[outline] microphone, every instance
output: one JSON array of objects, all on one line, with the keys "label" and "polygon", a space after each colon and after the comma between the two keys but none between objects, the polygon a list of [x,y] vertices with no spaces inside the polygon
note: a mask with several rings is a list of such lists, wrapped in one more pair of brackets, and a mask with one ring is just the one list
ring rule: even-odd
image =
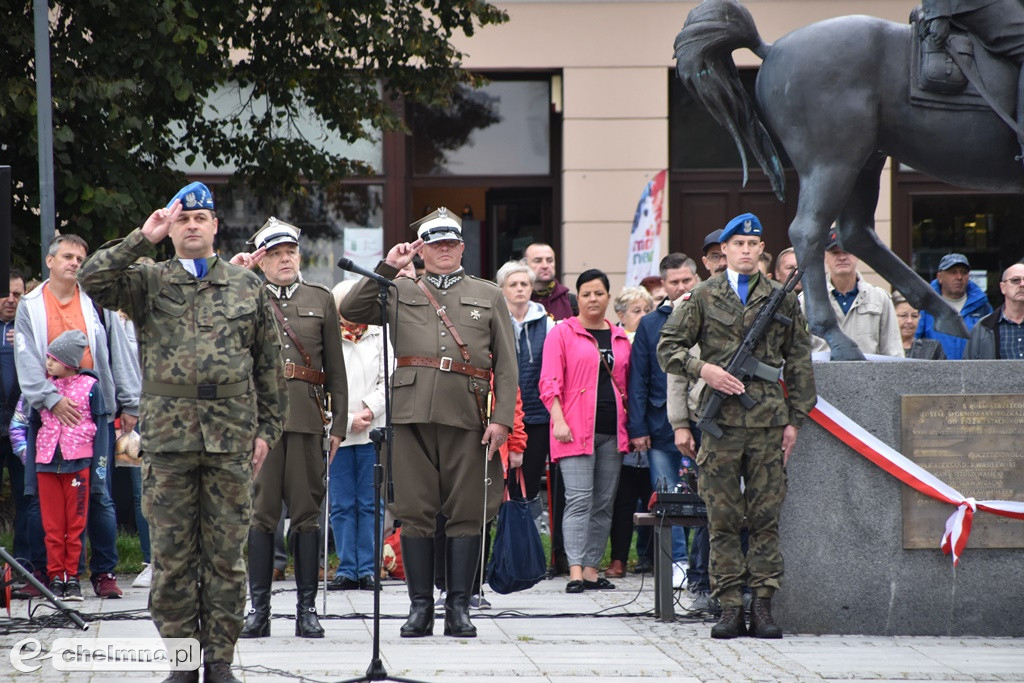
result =
[{"label": "microphone", "polygon": [[337,266],[342,269],[373,280],[382,286],[391,287],[398,287],[393,281],[383,276],[362,267],[356,264],[350,259],[343,257],[338,260]]}]

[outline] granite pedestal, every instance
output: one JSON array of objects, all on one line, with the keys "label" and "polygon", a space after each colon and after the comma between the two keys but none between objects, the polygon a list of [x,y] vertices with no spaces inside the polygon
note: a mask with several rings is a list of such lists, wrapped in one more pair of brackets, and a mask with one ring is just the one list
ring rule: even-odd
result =
[{"label": "granite pedestal", "polygon": [[[780,534],[785,563],[783,587],[774,600],[776,618],[787,632],[826,634],[981,636],[1024,636],[1024,550],[972,548],[969,542],[956,569],[939,547],[944,528],[934,528],[934,550],[904,550],[902,536],[901,483],[809,420],[801,432],[788,468],[788,491],[782,514]],[[836,362],[814,363],[817,393],[882,441],[900,451],[902,394],[1024,394],[1024,361],[908,361],[904,362]]]}]

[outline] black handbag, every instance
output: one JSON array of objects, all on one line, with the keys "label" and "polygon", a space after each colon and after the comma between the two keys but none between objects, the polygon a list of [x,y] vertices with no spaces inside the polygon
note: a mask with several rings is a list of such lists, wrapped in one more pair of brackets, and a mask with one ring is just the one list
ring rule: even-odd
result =
[{"label": "black handbag", "polygon": [[[510,499],[506,485],[505,498],[498,513],[496,535],[487,569],[488,583],[492,590],[499,594],[507,594],[531,588],[546,577],[546,563],[542,544],[528,501]],[[515,472],[525,499],[525,485],[518,467],[509,472]]]}]

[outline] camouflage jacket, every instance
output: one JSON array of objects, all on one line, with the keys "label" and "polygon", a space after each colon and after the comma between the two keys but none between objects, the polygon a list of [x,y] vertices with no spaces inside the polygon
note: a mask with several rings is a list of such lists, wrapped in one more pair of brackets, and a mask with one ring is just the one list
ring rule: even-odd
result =
[{"label": "camouflage jacket", "polygon": [[[126,239],[106,244],[85,261],[77,277],[82,288],[102,306],[124,312],[136,325],[143,382],[140,413],[142,449],[151,452],[179,452],[203,450],[221,453],[238,453],[250,451],[257,436],[273,446],[281,436],[288,401],[277,327],[262,282],[255,274],[218,259],[203,280],[196,280],[176,258],[153,266],[132,265],[152,246],[137,228]],[[147,390],[147,385],[229,385],[247,381],[250,387],[240,395],[228,398],[178,398]]]},{"label": "camouflage jacket", "polygon": [[[314,370],[325,372],[325,383],[321,386],[332,395],[333,412],[344,417],[348,404],[348,387],[339,320],[332,293],[321,284],[300,283],[288,296],[276,297],[272,286],[267,286],[268,294],[281,308],[282,314],[308,354]],[[313,434],[323,434],[322,418],[314,385],[301,379],[291,378],[287,380],[289,400],[285,431]],[[282,352],[283,362],[305,367],[304,358],[274,316],[283,345]],[[347,432],[347,419],[335,419],[330,432],[344,438]]]},{"label": "camouflage jacket", "polygon": [[[660,365],[668,373],[699,379],[701,367],[708,362],[725,368],[772,289],[781,285],[759,276],[744,307],[728,282],[725,272],[701,284],[674,310],[663,328],[657,352]],[[816,392],[810,356],[807,325],[796,296],[790,292],[778,312],[792,320],[790,327],[775,322],[755,349],[755,357],[763,363],[777,367],[784,365],[784,378],[789,394],[787,399],[780,384],[754,379],[747,383],[747,394],[758,403],[749,410],[744,409],[737,398],[731,397],[725,401],[717,421],[720,425],[748,427],[801,426],[816,401]],[[711,389],[706,386],[699,401],[701,411]],[[699,344],[699,358],[689,353],[694,344]]]},{"label": "camouflage jacket", "polygon": [[[494,283],[465,275],[460,281],[446,289],[437,289],[424,278],[431,293],[446,310],[453,325],[470,350],[470,364],[476,368],[493,371],[494,403],[492,421],[512,428],[518,384],[518,365],[511,320],[502,292]],[[486,405],[489,389],[487,381],[429,367],[396,367],[393,376],[393,422],[397,424],[436,423],[474,431],[483,429],[474,389],[474,383]],[[401,276],[395,280],[399,295],[389,297],[389,328],[396,356],[447,357],[459,362],[463,361],[458,347],[432,305],[414,280]],[[378,285],[369,279],[362,279],[342,301],[341,314],[350,322],[379,324]],[[390,278],[396,278],[397,270],[382,261],[377,268],[378,273]]]}]

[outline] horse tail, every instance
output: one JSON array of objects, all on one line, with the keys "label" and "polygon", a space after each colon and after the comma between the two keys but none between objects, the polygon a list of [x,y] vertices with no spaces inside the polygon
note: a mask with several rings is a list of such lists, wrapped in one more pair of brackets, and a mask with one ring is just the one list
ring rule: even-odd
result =
[{"label": "horse tail", "polygon": [[785,193],[785,181],[781,161],[772,139],[759,117],[755,105],[742,86],[737,68],[731,56],[733,50],[746,47],[764,60],[770,47],[761,39],[749,11],[736,0],[705,0],[690,12],[682,29],[675,39],[674,48],[677,75],[694,98],[708,110],[718,123],[729,131],[742,158],[744,187],[748,178],[748,164],[744,142],[750,149],[769,179],[776,196],[782,201]]}]

